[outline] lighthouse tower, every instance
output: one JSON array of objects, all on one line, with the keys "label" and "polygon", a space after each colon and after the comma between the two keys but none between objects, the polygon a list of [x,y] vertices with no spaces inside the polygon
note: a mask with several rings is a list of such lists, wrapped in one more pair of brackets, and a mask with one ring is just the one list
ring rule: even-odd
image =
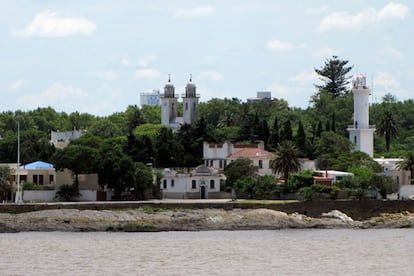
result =
[{"label": "lighthouse tower", "polygon": [[196,86],[192,83],[192,79],[190,76],[190,79],[186,86],[186,91],[184,96],[183,94],[183,119],[184,123],[191,124],[195,123],[197,116],[198,103],[199,95],[196,94]]},{"label": "lighthouse tower", "polygon": [[349,134],[349,138],[355,145],[355,150],[361,151],[366,153],[373,158],[373,134],[375,130],[375,126],[369,124],[369,101],[370,89],[366,85],[366,79],[365,75],[361,74],[355,77],[353,81],[353,86],[352,90],[354,101],[354,124],[347,127]]}]

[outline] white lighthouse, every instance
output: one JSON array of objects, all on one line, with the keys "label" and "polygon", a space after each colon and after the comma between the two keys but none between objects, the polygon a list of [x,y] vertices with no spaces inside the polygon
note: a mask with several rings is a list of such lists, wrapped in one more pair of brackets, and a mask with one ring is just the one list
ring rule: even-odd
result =
[{"label": "white lighthouse", "polygon": [[365,75],[361,74],[355,77],[353,81],[353,86],[352,90],[354,101],[354,124],[347,127],[348,132],[349,130],[349,138],[355,145],[355,149],[366,153],[373,158],[373,134],[375,130],[375,125],[369,125],[369,101],[370,89],[366,85],[366,79]]}]

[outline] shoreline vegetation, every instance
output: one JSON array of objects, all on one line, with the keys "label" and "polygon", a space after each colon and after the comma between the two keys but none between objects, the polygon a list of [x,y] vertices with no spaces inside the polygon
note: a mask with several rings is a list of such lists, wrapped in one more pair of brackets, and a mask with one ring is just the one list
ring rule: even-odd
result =
[{"label": "shoreline vegetation", "polygon": [[106,231],[125,232],[189,231],[236,230],[267,230],[290,229],[306,229],[317,228],[324,229],[347,228],[367,229],[378,228],[414,228],[414,214],[407,211],[396,213],[386,213],[363,220],[354,220],[341,211],[335,210],[324,213],[317,217],[312,217],[297,213],[288,214],[284,212],[264,208],[252,209],[244,209],[238,208],[227,210],[220,208],[180,208],[168,209],[146,206],[136,208],[105,210],[54,209],[42,210],[20,213],[0,213],[0,233],[9,233],[27,231],[53,231],[76,232]]}]

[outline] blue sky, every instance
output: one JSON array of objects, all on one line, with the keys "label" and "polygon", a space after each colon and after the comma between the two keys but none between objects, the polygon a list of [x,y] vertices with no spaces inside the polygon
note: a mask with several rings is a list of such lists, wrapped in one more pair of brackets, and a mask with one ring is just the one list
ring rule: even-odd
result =
[{"label": "blue sky", "polygon": [[271,91],[273,97],[286,99],[290,106],[307,108],[311,94],[315,93],[314,84],[320,84],[313,68],[320,68],[328,57],[336,55],[354,65],[353,74],[365,73],[375,89],[371,100],[377,103],[386,92],[396,95],[399,101],[414,97],[414,70],[413,1],[312,0],[306,1],[224,1],[197,1],[79,0],[63,1],[41,0],[2,0],[0,4],[0,111],[28,110],[50,106],[60,113],[78,111],[103,116],[125,110],[128,105],[139,104],[139,93],[163,88],[170,73],[177,92],[181,94],[191,74],[203,101],[213,98],[235,97],[244,100],[255,96],[257,91]]}]

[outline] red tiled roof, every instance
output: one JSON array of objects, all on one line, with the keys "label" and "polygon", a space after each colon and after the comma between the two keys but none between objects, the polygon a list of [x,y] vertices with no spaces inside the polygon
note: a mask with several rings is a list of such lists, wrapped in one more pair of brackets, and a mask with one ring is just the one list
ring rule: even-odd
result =
[{"label": "red tiled roof", "polygon": [[264,150],[257,148],[243,148],[243,149],[239,151],[228,156],[227,158],[233,159],[242,158],[264,158],[269,159],[274,158],[274,154],[265,150]]}]

